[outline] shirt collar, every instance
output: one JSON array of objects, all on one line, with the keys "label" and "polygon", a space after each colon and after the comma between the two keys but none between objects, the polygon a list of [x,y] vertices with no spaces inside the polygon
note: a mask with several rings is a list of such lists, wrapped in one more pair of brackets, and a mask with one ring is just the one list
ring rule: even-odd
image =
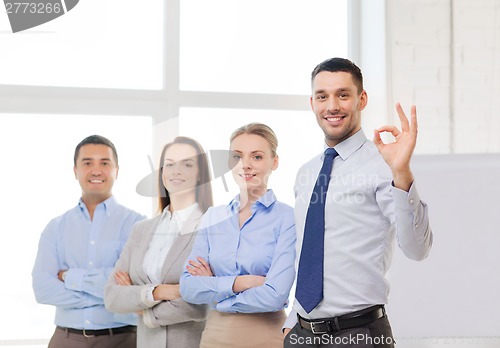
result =
[{"label": "shirt collar", "polygon": [[[272,189],[270,189],[256,201],[256,205],[258,203],[266,208],[267,208],[273,204],[277,199]],[[229,208],[234,211],[239,211],[239,208],[241,204],[240,201],[240,196],[238,193],[238,195],[234,197],[228,205]]]},{"label": "shirt collar", "polygon": [[[361,147],[367,140],[367,138],[361,128],[360,130],[345,140],[336,145],[334,148],[342,159],[345,160],[349,157]],[[321,157],[322,161],[324,158],[324,154],[322,154]],[[324,149],[329,148],[326,143]]]},{"label": "shirt collar", "polygon": [[[96,206],[96,208],[101,205],[104,207],[105,212],[108,217],[110,216],[112,212],[118,204],[116,198],[113,196],[110,197]],[[84,212],[88,212],[88,210],[85,203],[83,201],[81,197],[78,204],[80,208],[80,211]]]},{"label": "shirt collar", "polygon": [[169,205],[165,207],[162,213],[162,217],[161,220],[168,219],[168,220],[172,219],[176,220],[178,224],[182,235],[182,227],[187,220],[188,220],[191,215],[199,206],[197,202],[194,203],[194,204],[185,208],[178,210],[174,211],[173,215],[169,210]]}]

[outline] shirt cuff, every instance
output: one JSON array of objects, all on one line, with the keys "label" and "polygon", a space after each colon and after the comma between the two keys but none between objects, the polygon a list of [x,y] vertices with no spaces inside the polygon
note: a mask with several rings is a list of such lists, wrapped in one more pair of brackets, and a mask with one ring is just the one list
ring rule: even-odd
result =
[{"label": "shirt cuff", "polygon": [[161,326],[156,324],[156,319],[155,317],[152,309],[145,309],[144,311],[143,309],[143,313],[142,317],[144,325],[151,329],[160,327]]},{"label": "shirt cuff", "polygon": [[228,296],[220,302],[216,304],[215,309],[220,312],[231,313],[238,312],[234,310],[233,311],[232,307],[236,299],[236,297],[234,294],[231,298],[231,296]]},{"label": "shirt cuff", "polygon": [[233,287],[235,280],[237,276],[222,276],[224,277],[219,277],[218,286],[217,285],[219,296],[218,295],[219,301],[223,301],[230,298],[235,296],[236,295],[233,291]]},{"label": "shirt cuff", "polygon": [[78,269],[72,268],[74,269],[69,269],[66,271],[64,283],[66,288],[67,289],[75,291],[82,291],[82,287],[84,275],[86,274],[86,270],[82,269]]},{"label": "shirt cuff", "polygon": [[141,296],[140,296],[142,304],[144,304],[144,306],[148,308],[152,307],[161,302],[161,300],[154,300],[153,292],[155,288],[158,284],[150,284],[152,285],[147,285],[141,288]]},{"label": "shirt cuff", "polygon": [[284,324],[283,325],[282,329],[290,329],[294,327],[297,323],[297,313],[293,308],[292,310],[289,314]]},{"label": "shirt cuff", "polygon": [[417,207],[421,200],[416,188],[415,182],[413,182],[408,192],[397,188],[393,186],[392,188],[395,205],[397,210],[408,211],[416,211]]}]

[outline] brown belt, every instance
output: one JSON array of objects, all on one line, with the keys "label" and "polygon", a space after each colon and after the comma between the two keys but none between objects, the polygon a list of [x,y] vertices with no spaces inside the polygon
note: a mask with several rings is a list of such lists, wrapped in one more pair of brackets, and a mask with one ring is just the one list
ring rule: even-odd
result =
[{"label": "brown belt", "polygon": [[70,333],[82,335],[86,337],[89,337],[105,335],[111,335],[125,333],[131,333],[136,332],[137,329],[136,326],[126,326],[113,328],[94,330],[84,330],[86,329],[81,330],[70,328],[66,328],[57,326],[58,329],[63,330]]},{"label": "brown belt", "polygon": [[302,328],[311,331],[315,334],[321,334],[337,332],[343,330],[367,325],[385,316],[385,309],[383,305],[377,305],[362,310],[336,317],[316,319],[306,319],[298,315],[298,322]]}]

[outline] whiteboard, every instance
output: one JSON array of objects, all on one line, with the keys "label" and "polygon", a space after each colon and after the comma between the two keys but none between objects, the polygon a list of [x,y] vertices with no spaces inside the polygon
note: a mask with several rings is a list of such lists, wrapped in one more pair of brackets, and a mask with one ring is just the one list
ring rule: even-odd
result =
[{"label": "whiteboard", "polygon": [[433,247],[428,259],[418,262],[407,259],[399,248],[395,248],[393,262],[388,274],[391,290],[389,298],[388,313],[395,337],[500,336],[500,154],[436,155],[414,156],[411,164],[420,198],[429,205],[430,222],[434,235]]}]

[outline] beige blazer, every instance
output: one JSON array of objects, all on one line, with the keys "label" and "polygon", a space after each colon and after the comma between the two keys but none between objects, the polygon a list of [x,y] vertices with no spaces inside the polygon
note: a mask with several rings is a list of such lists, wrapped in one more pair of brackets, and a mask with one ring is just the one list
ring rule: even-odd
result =
[{"label": "beige blazer", "polygon": [[[137,348],[165,347],[186,348],[198,347],[208,311],[208,305],[194,305],[186,302],[181,298],[171,301],[163,301],[151,307],[144,302],[145,288],[150,287],[151,283],[143,267],[144,258],[154,233],[161,219],[161,215],[158,216],[135,224],[132,232],[125,246],[105,287],[105,294],[104,299],[106,308],[111,312],[124,313],[143,311],[143,316],[138,319]],[[165,260],[162,271],[162,284],[178,284],[184,263],[189,255],[196,236],[196,229],[202,213],[198,208],[185,223],[182,228],[183,233],[190,231],[193,233],[182,234],[175,240]],[[129,273],[133,286],[120,286],[115,283],[113,276],[118,269]]]}]

